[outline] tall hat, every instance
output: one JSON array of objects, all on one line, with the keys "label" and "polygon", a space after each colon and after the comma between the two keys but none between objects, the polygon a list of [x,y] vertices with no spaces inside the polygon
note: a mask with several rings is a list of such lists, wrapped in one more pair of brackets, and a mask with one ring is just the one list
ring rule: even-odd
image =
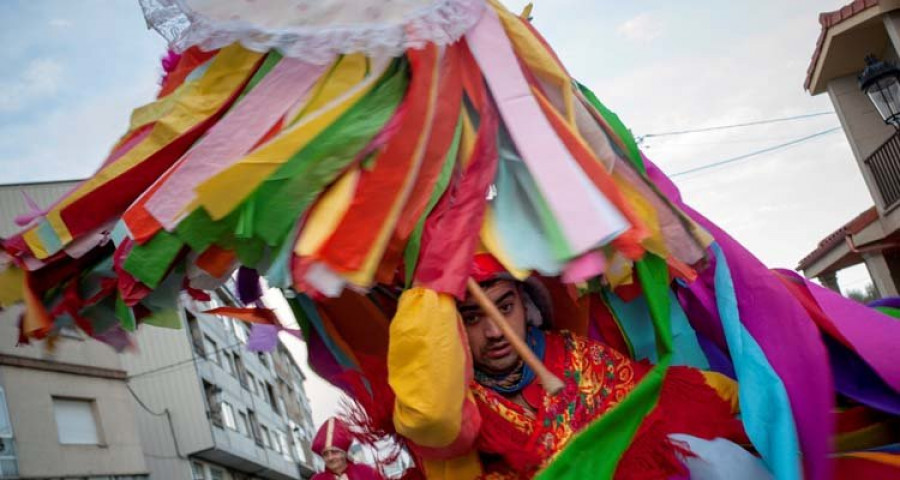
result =
[{"label": "tall hat", "polygon": [[336,448],[347,452],[353,440],[353,436],[345,423],[341,420],[335,417],[331,417],[321,426],[316,434],[311,447],[314,452],[321,456],[326,449],[332,448]]}]

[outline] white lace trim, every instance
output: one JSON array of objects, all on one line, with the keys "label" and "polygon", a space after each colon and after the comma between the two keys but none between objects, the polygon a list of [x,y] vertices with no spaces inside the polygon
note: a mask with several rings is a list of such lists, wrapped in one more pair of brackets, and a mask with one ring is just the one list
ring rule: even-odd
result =
[{"label": "white lace trim", "polygon": [[[188,5],[188,0],[139,0],[148,26],[154,29],[167,39],[172,49],[180,53],[194,45],[206,50],[217,49],[237,41],[247,48],[261,53],[275,48],[283,55],[316,64],[328,64],[339,54],[362,53],[368,56],[400,56],[407,48],[419,48],[430,42],[440,45],[446,45],[459,39],[478,21],[485,7],[485,0],[435,0],[409,11],[398,21],[390,23],[374,23],[307,25],[292,25],[277,27],[267,27],[238,18],[220,20],[197,12]],[[357,6],[357,0],[340,0],[347,5]]]}]

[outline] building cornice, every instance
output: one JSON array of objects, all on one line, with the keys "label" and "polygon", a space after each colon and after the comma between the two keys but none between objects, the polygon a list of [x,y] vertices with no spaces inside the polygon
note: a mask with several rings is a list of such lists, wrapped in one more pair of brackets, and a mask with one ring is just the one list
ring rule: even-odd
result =
[{"label": "building cornice", "polygon": [[95,378],[99,378],[124,381],[127,377],[126,372],[122,370],[80,365],[64,363],[42,359],[23,357],[0,353],[0,366],[9,366],[14,367],[77,375]]}]

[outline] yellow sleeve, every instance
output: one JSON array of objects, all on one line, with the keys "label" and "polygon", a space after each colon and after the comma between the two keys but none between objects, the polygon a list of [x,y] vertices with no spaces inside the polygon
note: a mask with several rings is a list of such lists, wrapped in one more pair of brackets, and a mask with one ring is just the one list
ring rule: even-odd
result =
[{"label": "yellow sleeve", "polygon": [[426,478],[430,480],[463,480],[479,478],[482,472],[480,463],[476,451],[472,450],[464,455],[447,460],[430,459],[426,458],[422,460],[422,467]]},{"label": "yellow sleeve", "polygon": [[388,357],[388,380],[396,396],[394,408],[394,422],[397,432],[434,455],[442,457],[450,457],[470,450],[480,426],[476,408],[465,403],[473,401],[468,394],[468,385],[471,375],[471,362],[464,331],[458,316],[454,299],[450,295],[442,294],[423,288],[414,288],[404,292],[400,299],[397,312],[391,323]]}]

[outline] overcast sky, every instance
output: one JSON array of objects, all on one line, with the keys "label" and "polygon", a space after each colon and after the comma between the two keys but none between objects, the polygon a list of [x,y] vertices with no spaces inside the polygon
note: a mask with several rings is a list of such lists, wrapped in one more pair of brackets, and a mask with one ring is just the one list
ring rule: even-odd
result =
[{"label": "overcast sky", "polygon": [[[848,0],[784,0],[688,1],[537,0],[533,13],[535,23],[575,77],[588,86],[639,136],[658,133],[833,111],[827,95],[812,97],[803,90],[804,77],[819,33],[818,13],[842,7]],[[132,109],[151,100],[157,91],[165,42],[145,27],[137,1],[66,0],[0,1],[0,148],[0,184],[89,177],[125,128]],[[825,236],[873,204],[842,131],[838,130],[792,147],[674,178],[689,203],[726,229],[768,265],[791,268]],[[740,129],[647,139],[643,145],[648,156],[670,174],[733,158],[840,126],[835,115]],[[308,385],[317,423],[331,412],[334,397],[313,381]],[[860,289],[869,281],[863,267],[839,275],[843,288]],[[526,2],[507,0],[509,8],[518,12]]]}]

